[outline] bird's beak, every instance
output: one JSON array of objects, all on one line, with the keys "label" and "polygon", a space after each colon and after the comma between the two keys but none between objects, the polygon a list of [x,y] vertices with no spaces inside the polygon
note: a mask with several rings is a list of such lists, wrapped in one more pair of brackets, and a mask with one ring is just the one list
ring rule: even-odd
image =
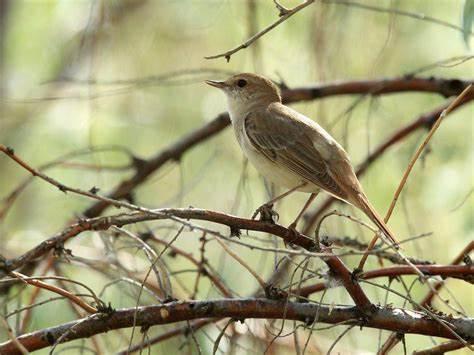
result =
[{"label": "bird's beak", "polygon": [[224,81],[208,80],[205,80],[205,83],[209,85],[220,89],[224,89],[227,85]]}]

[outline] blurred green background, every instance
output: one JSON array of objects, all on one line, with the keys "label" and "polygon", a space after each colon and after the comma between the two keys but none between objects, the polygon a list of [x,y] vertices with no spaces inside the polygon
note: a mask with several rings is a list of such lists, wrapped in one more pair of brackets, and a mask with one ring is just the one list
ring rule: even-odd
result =
[{"label": "blurred green background", "polygon": [[[0,65],[0,143],[11,147],[27,162],[37,167],[70,152],[98,146],[121,145],[138,157],[148,158],[226,109],[224,95],[203,83],[203,79],[223,79],[231,72],[256,71],[291,87],[343,80],[357,80],[401,76],[438,61],[471,53],[458,30],[417,19],[341,5],[317,2],[291,18],[250,47],[233,55],[229,64],[223,59],[205,61],[204,57],[232,48],[278,17],[272,1],[192,0],[188,1],[136,0],[85,1],[3,0]],[[405,248],[407,254],[443,264],[449,263],[474,236],[473,201],[473,109],[471,103],[453,113],[442,125],[412,173],[390,223],[400,240],[432,231],[433,235],[410,242]],[[243,171],[243,157],[230,129],[186,153],[178,163],[170,163],[136,190],[135,203],[149,207],[200,207],[249,217],[269,196],[260,175],[250,166],[243,184],[238,185]],[[407,93],[365,99],[348,114],[343,114],[358,97],[348,95],[292,105],[327,128],[346,148],[356,166],[370,151],[400,127],[444,103],[446,99],[437,94]],[[0,223],[0,252],[9,258],[19,255],[60,230],[92,202],[86,198],[64,193],[37,179],[21,195]],[[132,173],[128,154],[118,151],[82,155],[45,172],[67,185],[87,189],[97,185],[103,194]],[[361,181],[371,201],[382,214],[386,210],[410,158],[427,133],[423,129],[390,150],[371,167]],[[464,1],[443,0],[431,1],[359,1],[369,5],[394,8],[428,16],[461,26]],[[240,296],[250,295],[257,287],[255,281],[215,243],[209,243],[207,256],[229,286]],[[35,330],[77,318],[63,301],[36,308],[28,330]],[[337,345],[342,353],[376,352],[378,331],[353,329]],[[85,233],[66,244],[75,255],[97,260],[108,260],[103,240],[95,233]],[[6,157],[0,155],[0,198],[4,197],[29,175]],[[324,223],[322,233],[333,236],[351,236],[367,242],[372,235],[346,220],[332,217]],[[73,262],[60,264],[65,274],[100,291],[107,278]],[[440,295],[458,302],[469,315],[473,310],[472,290],[461,281],[449,280]],[[455,66],[436,66],[421,75],[472,80],[474,72],[471,60]],[[269,276],[274,266],[274,256],[232,245],[262,275]],[[132,294],[137,289],[119,284],[109,287],[103,296],[117,308],[135,306],[135,298],[122,291],[126,286]],[[289,224],[305,201],[306,194],[296,193],[277,206],[282,224]],[[110,352],[124,348],[129,340],[118,333],[97,337],[100,344]],[[199,233],[186,231],[175,244],[199,257]],[[28,300],[31,290],[22,293],[20,301],[13,290],[0,298],[4,309],[12,310]],[[204,352],[212,353],[212,343],[219,331],[215,326],[196,333]],[[336,328],[313,335],[324,352],[342,329]],[[324,301],[351,304],[343,288],[328,290]],[[431,339],[407,335],[408,351],[432,346]],[[147,268],[142,253],[127,250],[129,267]],[[153,351],[170,351],[188,342],[182,336],[155,347]],[[201,299],[220,296],[204,280],[197,296]],[[169,258],[168,265],[174,271],[189,268],[180,258]],[[241,338],[241,344],[261,354],[266,346]],[[384,303],[385,291],[367,286],[371,298]],[[419,301],[427,291],[426,286],[416,286],[410,294]],[[183,284],[194,284],[195,273],[178,274]],[[339,204],[336,209],[364,218],[359,212]],[[390,295],[389,301],[400,306],[404,301]],[[166,239],[174,230],[156,230]],[[154,335],[173,326],[151,328]],[[291,348],[281,346],[276,353],[292,353]],[[142,304],[154,303],[152,297],[142,296]],[[143,225],[129,228],[135,232],[147,229]],[[359,258],[345,258],[352,267]],[[281,1],[290,8],[298,1]],[[394,283],[393,288],[403,292],[402,284]],[[0,342],[7,338],[0,328]],[[44,291],[39,299],[52,297]],[[182,351],[195,351],[191,344]],[[100,165],[118,169],[97,169]],[[167,223],[148,224],[154,228]]]}]

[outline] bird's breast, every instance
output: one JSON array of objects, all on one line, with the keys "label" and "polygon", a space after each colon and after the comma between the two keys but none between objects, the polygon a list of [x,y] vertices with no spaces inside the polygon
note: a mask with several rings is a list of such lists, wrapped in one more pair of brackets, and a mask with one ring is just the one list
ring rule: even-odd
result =
[{"label": "bird's breast", "polygon": [[[299,176],[299,175],[288,169],[282,164],[278,164],[269,159],[255,148],[247,137],[243,128],[234,127],[235,135],[244,154],[252,165],[268,180],[279,186],[281,186],[292,189],[306,181]],[[313,184],[309,183],[307,185],[297,190],[304,192],[315,192],[319,190],[319,188]]]}]

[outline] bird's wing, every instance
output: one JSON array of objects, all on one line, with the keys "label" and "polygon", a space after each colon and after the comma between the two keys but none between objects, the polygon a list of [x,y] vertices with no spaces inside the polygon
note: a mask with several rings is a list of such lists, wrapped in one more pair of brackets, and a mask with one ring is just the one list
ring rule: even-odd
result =
[{"label": "bird's wing", "polygon": [[[300,176],[305,180],[314,184],[340,198],[347,200],[347,193],[334,177],[334,172],[330,170],[331,166],[327,160],[328,156],[326,148],[322,151],[318,150],[315,141],[315,127],[296,117],[297,113],[282,105],[275,110],[264,110],[252,112],[246,116],[244,123],[244,130],[254,148],[270,160],[285,167]],[[322,139],[322,144],[332,144]],[[323,129],[323,133],[331,138]]]}]

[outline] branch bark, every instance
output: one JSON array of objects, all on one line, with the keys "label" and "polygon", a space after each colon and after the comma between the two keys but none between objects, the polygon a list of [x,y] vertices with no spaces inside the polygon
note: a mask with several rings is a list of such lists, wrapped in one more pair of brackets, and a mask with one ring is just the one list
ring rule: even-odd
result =
[{"label": "branch bark", "polygon": [[[423,274],[433,276],[437,275],[445,278],[449,277],[462,279],[473,284],[474,280],[474,265],[415,265]],[[368,271],[360,275],[360,279],[370,279],[382,277],[394,277],[406,275],[416,275],[415,269],[408,265],[403,265],[401,266],[397,266],[389,267]],[[317,284],[306,286],[299,289],[292,290],[292,293],[303,297],[307,297],[313,293],[322,291],[328,288],[328,283],[317,283]]]},{"label": "branch bark", "polygon": [[[315,315],[318,314],[317,322],[336,324],[342,322],[352,322],[356,325],[410,334],[419,334],[453,339],[453,334],[443,327],[436,321],[427,317],[422,313],[404,309],[374,306],[374,312],[370,318],[361,317],[359,310],[353,307],[335,306],[336,307],[306,303],[302,303],[249,298],[251,299],[229,299],[204,301],[174,302],[166,304],[116,310],[108,314],[99,314],[67,323],[37,331],[17,337],[17,339],[27,350],[32,351],[51,346],[61,338],[61,342],[66,342],[76,339],[86,338],[112,330],[130,327],[134,325],[147,328],[155,325],[172,323],[197,319],[222,318],[286,319],[301,321],[311,325],[315,320]],[[474,318],[458,318],[450,316],[440,316],[441,320],[452,327],[467,341],[471,341],[474,333]],[[14,342],[8,341],[0,344],[0,353],[11,354],[21,354]]]},{"label": "branch bark", "polygon": [[[202,220],[208,221],[228,226],[233,231],[243,229],[269,233],[283,239],[286,243],[296,245],[310,251],[319,250],[320,246],[316,246],[315,241],[300,233],[291,231],[281,225],[277,224],[242,218],[214,211],[190,208],[191,209],[160,209],[149,212],[134,212],[104,217],[98,217],[79,221],[53,237],[41,243],[26,253],[17,258],[3,261],[3,268],[9,271],[16,269],[28,262],[45,254],[51,250],[60,247],[69,239],[85,231],[92,230],[107,230],[112,225],[120,227],[126,225],[145,221],[175,218]],[[371,307],[371,303],[358,283],[354,281],[350,271],[340,258],[332,254],[323,254],[322,259],[328,266],[335,277],[339,278],[355,303],[362,312],[368,312]]]}]

